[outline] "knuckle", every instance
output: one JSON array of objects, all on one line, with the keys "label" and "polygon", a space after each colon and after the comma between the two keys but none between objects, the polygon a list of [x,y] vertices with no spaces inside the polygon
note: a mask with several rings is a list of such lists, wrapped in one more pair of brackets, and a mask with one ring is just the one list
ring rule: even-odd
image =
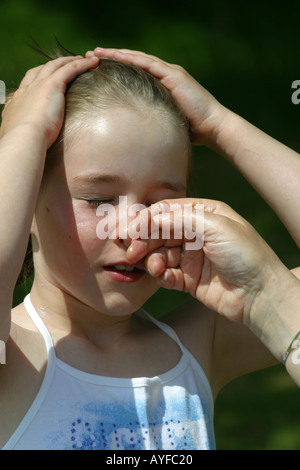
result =
[{"label": "knuckle", "polygon": [[222,209],[228,209],[230,207],[227,203],[222,201],[218,201],[217,204],[218,207]]},{"label": "knuckle", "polygon": [[72,62],[68,62],[66,65],[66,69],[67,68],[71,70],[77,70],[78,66],[78,62],[76,61],[70,61]]},{"label": "knuckle", "polygon": [[20,88],[16,90],[11,97],[7,100],[6,105],[7,105],[11,102],[13,98],[15,99],[19,97],[19,96],[23,94],[22,88],[21,90]]},{"label": "knuckle", "polygon": [[35,68],[33,68],[28,70],[27,70],[24,76],[25,77],[27,78],[34,72]]},{"label": "knuckle", "polygon": [[174,64],[172,64],[172,66],[176,71],[177,72],[181,74],[186,74],[186,70],[180,65]]}]

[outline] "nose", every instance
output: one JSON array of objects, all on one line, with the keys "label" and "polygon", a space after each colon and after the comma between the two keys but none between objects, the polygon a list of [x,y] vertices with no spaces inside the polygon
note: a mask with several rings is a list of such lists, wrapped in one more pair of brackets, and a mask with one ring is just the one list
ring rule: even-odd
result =
[{"label": "nose", "polygon": [[148,238],[148,223],[149,217],[147,209],[147,206],[135,200],[125,198],[119,205],[118,210],[118,214],[117,225],[116,229],[117,238],[122,239],[126,247],[128,247],[133,239],[142,238]]}]

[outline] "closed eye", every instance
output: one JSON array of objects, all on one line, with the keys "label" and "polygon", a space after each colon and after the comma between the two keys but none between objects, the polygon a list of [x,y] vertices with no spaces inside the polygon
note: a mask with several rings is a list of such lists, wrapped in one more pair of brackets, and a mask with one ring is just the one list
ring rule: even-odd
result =
[{"label": "closed eye", "polygon": [[88,204],[94,207],[97,207],[103,204],[108,204],[106,203],[113,204],[115,203],[115,199],[94,199],[92,200],[87,200]]}]

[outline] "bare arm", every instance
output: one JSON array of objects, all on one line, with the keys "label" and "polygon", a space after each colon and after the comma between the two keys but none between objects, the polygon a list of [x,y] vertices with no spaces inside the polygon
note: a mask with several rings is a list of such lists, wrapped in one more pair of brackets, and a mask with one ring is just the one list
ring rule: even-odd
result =
[{"label": "bare arm", "polygon": [[99,61],[73,57],[64,57],[30,70],[25,76],[21,83],[19,88],[8,102],[4,109],[0,131],[0,185],[1,189],[0,208],[1,219],[0,230],[0,339],[6,341],[9,335],[10,323],[10,311],[14,287],[23,262],[27,245],[37,198],[42,177],[47,149],[54,143],[60,131],[63,121],[66,84],[79,74],[96,65]]},{"label": "bare arm", "polygon": [[284,224],[296,243],[300,248],[300,200],[298,195],[300,176],[300,155],[263,132],[239,116],[228,110],[222,110],[223,115],[221,119],[217,134],[214,138],[207,141],[207,145],[223,156],[239,170],[249,182],[260,194],[272,208]]},{"label": "bare arm", "polygon": [[45,143],[38,132],[26,125],[20,125],[5,135],[0,141],[0,163],[1,187],[0,210],[1,217],[0,234],[0,284],[1,288],[0,305],[1,312],[0,325],[0,338],[6,342],[9,332],[9,314],[11,306],[14,287],[24,259],[39,185],[41,179],[46,151]]}]

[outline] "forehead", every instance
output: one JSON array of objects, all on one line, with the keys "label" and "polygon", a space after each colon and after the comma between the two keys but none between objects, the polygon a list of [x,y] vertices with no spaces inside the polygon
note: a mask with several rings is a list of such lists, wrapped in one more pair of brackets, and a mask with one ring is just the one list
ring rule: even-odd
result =
[{"label": "forehead", "polygon": [[145,112],[140,112],[123,108],[115,108],[106,111],[89,119],[85,122],[80,121],[71,127],[65,138],[64,164],[67,178],[73,178],[84,171],[88,173],[109,173],[125,175],[129,178],[148,177],[155,177],[159,171],[162,175],[174,176],[179,174],[186,178],[189,161],[190,147],[187,136],[171,118],[167,118],[157,111]]}]

